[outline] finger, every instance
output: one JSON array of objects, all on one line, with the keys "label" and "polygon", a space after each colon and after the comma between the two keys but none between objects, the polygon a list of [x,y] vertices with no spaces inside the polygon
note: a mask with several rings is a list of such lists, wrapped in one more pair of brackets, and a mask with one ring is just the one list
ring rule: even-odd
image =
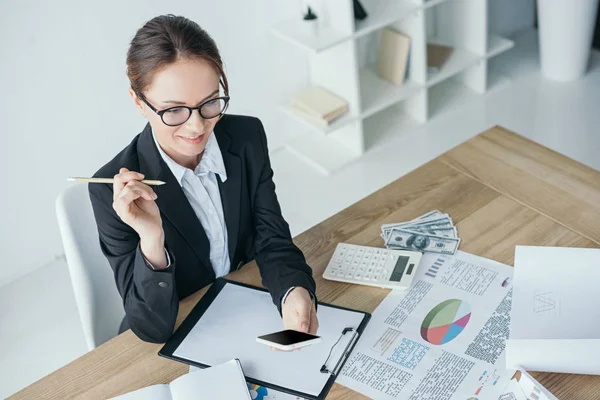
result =
[{"label": "finger", "polygon": [[147,200],[155,200],[157,197],[156,193],[147,185],[138,181],[132,180],[127,183],[126,187],[141,194],[141,198],[142,197]]},{"label": "finger", "polygon": [[120,168],[119,173],[114,176],[113,189],[113,200],[115,200],[128,182],[132,180],[144,180],[144,175],[138,172],[130,171],[126,168]]},{"label": "finger", "polygon": [[302,304],[298,310],[297,323],[298,330],[302,332],[308,333],[310,328],[311,323],[311,319],[310,308],[306,307],[306,305]]},{"label": "finger", "polygon": [[116,204],[123,209],[129,206],[132,202],[141,197],[141,193],[130,189],[131,188],[125,187],[121,192],[119,196],[115,201]]},{"label": "finger", "polygon": [[310,321],[311,321],[309,333],[315,335],[317,332],[319,325],[317,314],[314,306],[313,305],[311,312],[311,316]]}]

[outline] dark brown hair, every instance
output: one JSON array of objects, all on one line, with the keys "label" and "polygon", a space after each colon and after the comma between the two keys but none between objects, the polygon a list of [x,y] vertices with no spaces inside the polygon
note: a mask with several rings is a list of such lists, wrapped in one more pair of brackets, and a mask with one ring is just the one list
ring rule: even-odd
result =
[{"label": "dark brown hair", "polygon": [[141,94],[151,82],[154,75],[162,69],[180,59],[189,59],[196,58],[204,60],[213,65],[219,74],[225,94],[229,94],[228,82],[223,67],[223,63],[216,44],[209,34],[196,23],[184,17],[170,14],[155,17],[138,30],[131,42],[127,55],[127,73],[131,87],[136,93]]}]

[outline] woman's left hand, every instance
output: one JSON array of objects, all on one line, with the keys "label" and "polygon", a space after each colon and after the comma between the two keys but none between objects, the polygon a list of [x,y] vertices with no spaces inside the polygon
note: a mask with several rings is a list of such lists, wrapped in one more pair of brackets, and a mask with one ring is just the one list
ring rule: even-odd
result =
[{"label": "woman's left hand", "polygon": [[308,291],[302,287],[296,287],[288,294],[282,307],[282,313],[284,328],[312,334],[316,334],[319,325],[316,310],[314,304]]}]

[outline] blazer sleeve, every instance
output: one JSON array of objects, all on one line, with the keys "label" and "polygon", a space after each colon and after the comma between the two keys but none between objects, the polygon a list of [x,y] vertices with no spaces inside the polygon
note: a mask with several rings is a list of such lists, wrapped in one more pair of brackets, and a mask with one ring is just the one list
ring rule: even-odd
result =
[{"label": "blazer sleeve", "polygon": [[267,288],[271,294],[274,303],[281,314],[281,299],[291,287],[305,287],[316,302],[316,285],[312,275],[312,270],[307,264],[304,256],[300,249],[293,243],[288,225],[282,215],[281,210],[275,191],[275,185],[273,181],[273,174],[268,153],[266,134],[261,123],[259,121],[259,133],[264,162],[259,178],[258,186],[254,200],[254,214],[256,230],[255,248],[256,252],[256,260],[261,274],[263,286]]},{"label": "blazer sleeve", "polygon": [[168,268],[160,270],[153,270],[146,262],[140,250],[140,240],[138,234],[130,227],[121,220],[112,207],[113,197],[112,189],[109,185],[101,184],[89,185],[89,193],[98,229],[100,245],[102,250],[114,272],[116,284],[123,301],[127,321],[132,331],[141,339],[148,342],[163,343],[170,337],[173,331],[178,311],[179,301],[175,285],[174,273],[176,266],[176,261],[173,254],[169,253],[171,264]]}]

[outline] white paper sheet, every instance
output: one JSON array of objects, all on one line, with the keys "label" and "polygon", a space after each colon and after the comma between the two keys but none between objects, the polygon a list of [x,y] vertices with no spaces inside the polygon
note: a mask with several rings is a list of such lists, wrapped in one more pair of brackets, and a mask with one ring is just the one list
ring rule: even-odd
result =
[{"label": "white paper sheet", "polygon": [[217,366],[205,369],[193,371],[176,379],[169,384],[154,385],[131,392],[115,398],[114,400],[184,400],[203,398],[216,398],[242,400],[253,400],[237,360],[231,360],[227,362]]},{"label": "white paper sheet", "polygon": [[[281,319],[268,293],[232,284],[227,284],[175,352],[176,356],[210,365],[218,364],[233,358],[239,358],[246,377],[317,396],[322,390],[330,376],[319,371],[331,349],[345,327],[358,328],[365,314],[319,305],[318,309],[319,325],[318,335],[322,337],[323,342],[292,352],[282,352],[270,350],[267,346],[256,342],[256,337],[283,329]],[[352,336],[347,333],[334,348],[328,367],[332,370]]]},{"label": "white paper sheet", "polygon": [[504,344],[508,336],[513,268],[499,263],[459,251],[454,256],[424,255],[411,289],[407,292],[391,292],[375,311],[370,322],[346,364],[337,382],[374,399],[433,399],[437,400],[498,399],[514,373],[504,368]]},{"label": "white paper sheet", "polygon": [[182,400],[202,398],[215,398],[243,400],[252,400],[242,371],[237,360],[231,360],[226,363],[209,368],[179,377],[170,384],[170,388],[173,400]]},{"label": "white paper sheet", "polygon": [[527,372],[523,370],[519,370],[515,376],[511,379],[504,392],[498,400],[560,400],[545,388]]},{"label": "white paper sheet", "polygon": [[[250,383],[247,383],[248,389],[252,400],[302,400],[300,397],[294,396],[277,390],[262,386]],[[189,373],[196,371],[201,370],[201,368],[190,365],[189,369]]]},{"label": "white paper sheet", "polygon": [[512,367],[521,366],[528,370],[571,373],[600,374],[600,307],[598,303],[600,296],[598,285],[600,281],[600,250],[594,249],[517,246],[515,253],[514,297],[511,315],[511,327],[510,338],[507,344],[507,366]]}]

